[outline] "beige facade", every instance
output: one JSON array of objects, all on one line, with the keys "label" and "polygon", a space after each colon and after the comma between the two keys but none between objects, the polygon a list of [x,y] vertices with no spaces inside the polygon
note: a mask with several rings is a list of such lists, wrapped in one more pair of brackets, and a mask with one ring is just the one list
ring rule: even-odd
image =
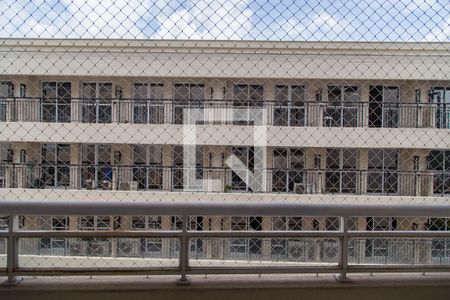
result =
[{"label": "beige facade", "polygon": [[[283,201],[358,203],[449,203],[446,168],[430,169],[430,157],[450,149],[450,112],[443,109],[448,97],[450,106],[450,64],[447,54],[450,48],[446,43],[413,44],[359,43],[184,42],[168,41],[104,41],[4,40],[0,48],[5,54],[0,63],[2,88],[0,98],[0,141],[1,145],[0,196],[11,201],[35,199],[61,201],[107,200],[112,201]],[[257,193],[225,163],[231,155],[241,155],[240,159],[248,168],[253,162],[254,131],[248,111],[244,121],[233,119],[239,109],[262,109],[267,140],[267,151],[264,161],[265,188]],[[248,255],[269,258],[286,249],[267,239],[240,241],[229,239],[204,241],[193,244],[194,252],[209,258],[237,257]],[[117,230],[129,228],[167,230],[176,228],[176,217],[145,217],[145,221],[128,217],[71,217],[63,222],[65,229],[102,229]],[[184,143],[183,112],[187,107],[206,111],[196,127],[197,156],[194,169],[203,185],[196,191],[182,191],[186,187],[185,168],[179,146]],[[205,216],[192,222],[203,230],[277,230],[275,221],[268,217],[249,217],[245,220]],[[114,240],[110,242],[95,241],[97,246],[115,252],[125,241],[132,257],[142,252],[175,253],[178,247],[170,240],[149,241],[143,249],[142,242]],[[429,220],[379,220],[359,218],[354,221],[355,229],[380,229],[369,222],[380,224],[382,230],[408,230],[426,227]],[[335,257],[326,258],[324,250],[331,241],[311,240],[304,243],[302,253],[314,261],[326,261]],[[334,218],[302,218],[300,230],[332,230]],[[429,260],[430,247],[420,243],[412,247],[418,260]],[[354,247],[355,257],[363,257],[368,245],[365,239]],[[27,227],[54,224],[54,220],[28,219]],[[77,240],[76,249],[90,248]],[[285,230],[289,230],[289,219],[283,219]]]}]

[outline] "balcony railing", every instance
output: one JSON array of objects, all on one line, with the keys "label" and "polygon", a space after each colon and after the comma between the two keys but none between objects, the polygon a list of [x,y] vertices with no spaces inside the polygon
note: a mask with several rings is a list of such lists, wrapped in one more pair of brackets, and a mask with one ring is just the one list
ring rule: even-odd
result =
[{"label": "balcony railing", "polygon": [[[245,179],[241,178],[243,173],[250,177],[250,170],[234,170],[222,167],[201,167],[189,168],[181,166],[141,165],[125,166],[97,165],[43,164],[20,164],[2,163],[0,167],[0,187],[9,188],[33,188],[37,189],[52,188],[110,190],[155,190],[178,191],[183,189],[213,192],[252,192]],[[274,193],[317,194],[365,194],[418,196],[445,195],[449,193],[450,176],[447,172],[421,171],[376,170],[302,169],[286,169],[272,168],[263,170],[266,180],[265,192]],[[185,176],[195,176],[201,186],[188,186]]]},{"label": "balcony railing", "polygon": [[[279,203],[203,202],[193,203],[179,202],[163,203],[158,201],[125,203],[121,202],[65,202],[61,200],[56,202],[28,201],[17,202],[2,200],[0,204],[4,216],[0,230],[0,275],[7,275],[10,284],[16,283],[21,275],[44,276],[150,274],[180,275],[180,281],[187,281],[188,274],[336,273],[340,274],[337,279],[346,280],[349,273],[368,272],[450,272],[450,231],[440,225],[450,214],[450,207],[446,205],[359,205]],[[112,226],[85,229],[76,220],[86,216],[112,216]],[[160,216],[159,226],[152,229],[145,226],[133,227],[127,221],[134,216]],[[57,216],[58,222],[42,223],[46,216]],[[396,228],[383,227],[387,220],[395,219]],[[64,217],[71,222],[71,229],[63,221]],[[358,225],[366,222],[371,225],[366,227]],[[65,224],[64,228],[60,226],[52,229],[57,224]]]},{"label": "balcony railing", "polygon": [[[347,127],[403,128],[407,127],[440,128],[450,128],[450,107],[445,104],[423,103],[406,103],[332,102],[305,102],[301,105],[292,105],[288,103],[282,103],[271,100],[239,102],[232,100],[188,100],[166,99],[155,100],[141,99],[85,99],[77,98],[67,99],[29,98],[0,98],[0,122],[55,122],[102,123],[163,124],[183,124],[183,112],[187,109],[197,109],[201,111],[197,124],[249,125],[254,124],[251,119],[250,109],[265,109],[265,121],[267,125],[295,127],[299,126]],[[250,112],[245,114],[246,108]]]}]

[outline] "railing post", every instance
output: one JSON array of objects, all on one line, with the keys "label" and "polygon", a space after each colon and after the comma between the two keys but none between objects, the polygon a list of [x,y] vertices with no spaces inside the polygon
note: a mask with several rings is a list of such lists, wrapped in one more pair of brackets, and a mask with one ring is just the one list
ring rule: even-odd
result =
[{"label": "railing post", "polygon": [[2,284],[8,286],[12,286],[16,285],[24,279],[13,274],[17,270],[18,264],[18,256],[19,248],[18,239],[15,238],[15,231],[17,231],[19,226],[18,221],[18,216],[10,215],[8,222],[8,228],[7,251],[7,269],[8,279]]},{"label": "railing post", "polygon": [[184,215],[182,217],[182,236],[180,240],[180,276],[181,274],[178,284],[190,284],[190,280],[187,276],[187,272],[189,261],[189,240],[187,236],[187,227],[189,220],[188,216]]},{"label": "railing post", "polygon": [[347,226],[348,222],[348,217],[342,216],[344,217],[340,217],[340,229],[342,233],[342,235],[340,238],[339,259],[339,263],[340,273],[335,276],[335,279],[340,282],[350,282],[350,280],[347,276],[348,264],[348,256],[349,242],[347,232],[348,234],[348,230]]}]

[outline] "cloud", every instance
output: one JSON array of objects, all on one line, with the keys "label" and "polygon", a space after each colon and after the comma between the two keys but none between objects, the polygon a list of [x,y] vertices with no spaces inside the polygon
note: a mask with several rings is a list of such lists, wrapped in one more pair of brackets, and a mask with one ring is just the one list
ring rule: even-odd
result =
[{"label": "cloud", "polygon": [[450,42],[450,15],[446,20],[441,23],[443,24],[438,24],[435,28],[431,30],[431,32],[426,35],[423,40],[425,41],[434,42]]},{"label": "cloud", "polygon": [[157,18],[160,24],[160,28],[152,37],[156,38],[171,39],[240,39],[245,38],[252,26],[251,19],[253,11],[247,8],[248,1],[230,0],[222,0],[218,1],[208,0],[193,1],[194,5],[191,8],[178,10],[168,16],[161,16]]},{"label": "cloud", "polygon": [[277,36],[283,37],[284,40],[344,40],[343,36],[349,36],[347,35],[356,29],[345,18],[338,19],[330,15],[329,13],[323,11],[313,16],[311,20],[299,20],[295,18],[292,18],[281,23],[280,28],[276,33]]},{"label": "cloud", "polygon": [[2,11],[0,11],[0,37],[55,38],[130,38],[173,39],[217,39],[226,40],[257,39],[280,40],[317,40],[400,41],[449,41],[450,3],[446,0],[359,0],[346,1],[345,4],[331,3],[321,6],[301,1],[288,2],[269,0],[265,2],[248,0],[116,0],[2,0]]}]

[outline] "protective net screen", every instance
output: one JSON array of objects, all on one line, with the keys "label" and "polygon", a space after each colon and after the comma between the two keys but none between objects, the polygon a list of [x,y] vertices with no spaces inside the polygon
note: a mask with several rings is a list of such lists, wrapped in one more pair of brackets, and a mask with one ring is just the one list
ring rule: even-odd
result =
[{"label": "protective net screen", "polygon": [[[3,0],[0,5],[0,199],[11,201],[31,200],[149,202],[270,202],[366,204],[450,204],[450,4],[448,0],[305,1],[245,0],[155,1]],[[20,242],[24,266],[117,266],[127,257],[126,264],[153,266],[176,266],[179,254],[179,236],[71,237],[63,233],[63,237],[26,237]],[[189,239],[189,257],[196,266],[236,265],[242,262],[336,264],[341,248],[337,238],[241,236],[200,236]],[[449,238],[412,239],[400,237],[351,238],[348,249],[351,264],[447,264],[450,260]],[[20,218],[21,229],[57,231],[85,230],[89,232],[126,230],[133,231],[182,230],[177,216],[29,216]],[[233,216],[213,217],[200,214],[190,222],[191,230],[236,230],[243,231],[340,230],[338,217],[276,216]],[[448,219],[431,217],[352,217],[354,231],[449,231]],[[7,241],[0,236],[0,269],[6,262]],[[7,218],[1,218],[0,230],[8,230]],[[94,263],[84,259],[95,255]],[[150,260],[163,259],[162,264]]]}]

